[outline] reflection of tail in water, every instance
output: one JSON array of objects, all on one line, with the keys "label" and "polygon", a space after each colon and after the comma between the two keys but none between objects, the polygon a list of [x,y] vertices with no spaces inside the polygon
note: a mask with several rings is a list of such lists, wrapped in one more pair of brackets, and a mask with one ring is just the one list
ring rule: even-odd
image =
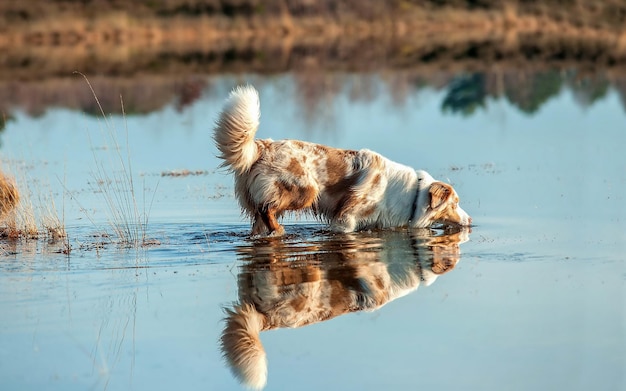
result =
[{"label": "reflection of tail in water", "polygon": [[233,309],[226,309],[226,324],[221,339],[221,345],[222,351],[234,375],[238,380],[251,388],[259,389],[265,386],[267,378],[267,362],[266,355],[258,334],[263,330],[265,317],[256,311],[253,305],[244,304],[240,306],[236,305]]},{"label": "reflection of tail in water", "polygon": [[428,287],[440,275],[453,269],[461,257],[459,245],[468,239],[468,231],[462,230],[451,234],[435,235],[428,231],[417,234],[405,231],[362,233],[302,242],[302,237],[294,240],[275,239],[258,241],[240,251],[245,262],[238,276],[239,300],[231,309],[226,309],[225,327],[221,339],[222,352],[235,377],[249,388],[264,388],[267,378],[267,364],[266,355],[259,336],[260,332],[280,328],[295,328],[327,320],[351,312],[372,311],[417,289],[422,284]]}]

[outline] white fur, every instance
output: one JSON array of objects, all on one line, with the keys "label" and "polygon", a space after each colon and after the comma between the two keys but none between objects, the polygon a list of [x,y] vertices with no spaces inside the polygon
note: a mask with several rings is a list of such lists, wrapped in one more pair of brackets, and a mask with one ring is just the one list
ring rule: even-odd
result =
[{"label": "white fur", "polygon": [[235,173],[242,173],[248,171],[250,167],[256,160],[258,156],[257,148],[253,140],[259,125],[260,117],[260,104],[257,91],[251,86],[239,86],[232,91],[226,101],[221,115],[217,122],[214,138],[225,162]]}]

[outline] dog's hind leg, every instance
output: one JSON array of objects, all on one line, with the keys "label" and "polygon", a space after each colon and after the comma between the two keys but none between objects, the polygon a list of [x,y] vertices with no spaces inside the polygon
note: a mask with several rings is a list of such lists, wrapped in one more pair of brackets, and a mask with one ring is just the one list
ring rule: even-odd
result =
[{"label": "dog's hind leg", "polygon": [[260,210],[259,214],[263,222],[269,231],[269,235],[276,236],[280,236],[284,234],[284,230],[283,226],[278,223],[276,215],[278,211],[276,207],[269,206]]},{"label": "dog's hind leg", "polygon": [[251,232],[252,237],[253,236],[260,235],[264,234],[268,232],[268,229],[262,217],[260,212],[256,212],[255,214]]}]

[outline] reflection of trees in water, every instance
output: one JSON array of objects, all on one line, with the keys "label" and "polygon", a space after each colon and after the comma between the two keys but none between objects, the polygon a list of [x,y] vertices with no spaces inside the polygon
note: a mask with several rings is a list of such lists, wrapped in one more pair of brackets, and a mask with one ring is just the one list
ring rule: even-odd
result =
[{"label": "reflection of trees in water", "polygon": [[[10,121],[14,121],[15,117],[12,115],[5,113],[0,107],[0,136],[2,136],[2,134],[5,130],[8,122]],[[0,137],[0,149],[2,146],[2,140]]]},{"label": "reflection of trees in water", "polygon": [[[520,73],[500,75],[487,75],[483,73],[478,73],[456,77],[447,87],[448,91],[442,105],[443,112],[449,111],[466,115],[471,115],[479,108],[484,108],[486,105],[485,101],[488,96],[498,99],[504,97],[513,105],[525,113],[533,115],[545,102],[559,94],[564,80],[558,72],[550,72],[531,74]],[[494,77],[500,79],[494,83],[489,79]]]},{"label": "reflection of trees in water", "polygon": [[348,75],[311,71],[295,73],[293,78],[295,99],[298,103],[298,107],[306,125],[320,125],[325,129],[332,129],[331,125],[335,120],[337,96],[345,95],[349,101],[353,103],[357,102],[370,103],[377,99],[381,93],[379,79],[374,75]]},{"label": "reflection of trees in water", "polygon": [[378,75],[369,74],[333,77],[332,88],[326,88],[328,81],[320,82],[315,75],[309,74],[301,77],[296,87],[296,91],[305,113],[305,118],[313,121],[318,120],[319,109],[322,104],[332,110],[332,102],[339,93],[345,92],[350,102],[370,102],[384,91],[389,95],[393,104],[397,107],[405,106],[409,98],[425,88],[446,91],[441,106],[443,113],[459,114],[470,116],[480,109],[486,108],[488,98],[506,100],[521,111],[530,115],[534,114],[551,99],[556,97],[567,88],[573,93],[576,101],[581,107],[588,107],[605,98],[611,87],[617,91],[626,109],[626,82],[619,79],[610,81],[606,76],[600,74],[580,76],[575,71],[565,72],[552,70],[548,71],[529,73],[513,71],[486,72],[462,74],[440,72],[432,74],[414,74],[410,72],[401,72]]},{"label": "reflection of trees in water", "polygon": [[590,78],[572,80],[571,87],[575,100],[583,107],[588,107],[605,97],[609,91],[610,83],[605,79],[597,77],[588,77]]},{"label": "reflection of trees in water", "polygon": [[[95,76],[88,78],[106,114],[118,114],[122,111],[120,98],[123,99],[126,115],[145,114],[161,110],[167,105],[173,103],[179,111],[191,105],[201,97],[203,91],[209,86],[207,77],[192,76],[170,77],[149,76],[133,78],[122,78]],[[101,115],[98,103],[82,77],[76,77],[23,83],[15,82],[8,82],[0,85],[0,130],[5,123],[4,118],[11,119],[10,113],[17,109],[22,110],[34,117],[41,117],[49,108],[63,108],[74,109],[95,116]]]},{"label": "reflection of trees in water", "polygon": [[176,106],[177,111],[182,112],[187,107],[193,105],[202,95],[203,90],[207,87],[207,80],[204,78],[195,77],[189,79],[183,80],[181,84],[178,88],[179,91],[177,99]]},{"label": "reflection of trees in water", "polygon": [[626,112],[626,80],[619,80],[612,85],[616,89],[618,93],[624,109]]},{"label": "reflection of trees in water", "polygon": [[[446,86],[447,92],[441,107],[444,112],[460,113],[464,115],[470,115],[480,108],[485,108],[487,96],[497,99],[503,98],[526,114],[534,114],[547,102],[561,93],[566,86],[571,90],[577,103],[582,107],[588,107],[605,98],[612,84],[605,77],[598,75],[580,77],[574,72],[546,71],[547,72],[531,73],[517,72],[464,74],[456,77]],[[620,92],[620,87],[617,82],[614,86]]]},{"label": "reflection of trees in water", "polygon": [[295,93],[295,97],[298,102],[298,106],[306,123],[311,124],[316,123],[329,124],[334,121],[334,109],[333,102],[341,90],[341,83],[335,75],[322,72],[311,71],[306,73],[302,72],[295,73],[293,78]]},{"label": "reflection of trees in water", "polygon": [[[537,112],[544,104],[568,89],[581,107],[589,107],[607,96],[611,89],[616,90],[626,110],[626,76],[614,73],[580,74],[574,71],[546,71],[528,72],[509,69],[470,73],[436,70],[413,70],[366,73],[348,73],[326,72],[312,66],[292,74],[293,92],[285,98],[294,100],[303,123],[320,125],[324,128],[331,128],[336,114],[338,97],[343,97],[350,102],[368,103],[387,95],[393,107],[402,107],[424,90],[445,91],[440,109],[445,113],[469,116],[487,107],[489,100],[504,99],[524,113],[531,115]],[[122,96],[126,115],[145,114],[161,110],[170,104],[180,113],[203,98],[221,99],[229,92],[218,87],[223,84],[244,83],[251,80],[261,88],[264,83],[274,83],[275,78],[241,77],[210,77],[196,74],[187,76],[145,76],[132,79],[97,76],[89,79],[106,113],[120,113]],[[0,85],[0,133],[17,109],[36,117],[43,115],[48,108],[59,107],[73,109],[95,115],[100,114],[96,101],[81,77],[20,83],[11,81]]]},{"label": "reflection of trees in water", "polygon": [[454,113],[458,112],[466,116],[474,113],[477,108],[484,108],[486,95],[485,88],[485,79],[484,74],[473,74],[469,75],[463,75],[454,79],[450,84],[448,88],[448,92],[442,104],[442,110],[445,112],[450,111]]},{"label": "reflection of trees in water", "polygon": [[505,89],[505,95],[508,101],[525,113],[530,114],[534,113],[546,102],[551,98],[559,95],[563,83],[563,79],[558,71],[550,71],[548,72],[540,73],[529,75],[522,73],[508,76],[509,80],[505,79],[504,87]]}]

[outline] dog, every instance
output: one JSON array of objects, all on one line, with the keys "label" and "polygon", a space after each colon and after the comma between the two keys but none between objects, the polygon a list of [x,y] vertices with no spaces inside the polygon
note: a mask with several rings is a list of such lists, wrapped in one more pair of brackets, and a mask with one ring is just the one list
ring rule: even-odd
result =
[{"label": "dog", "polygon": [[238,302],[225,309],[226,315],[220,342],[222,353],[233,375],[248,388],[262,389],[267,383],[267,358],[260,336],[261,332],[283,328],[297,328],[329,320],[345,314],[362,311],[375,311],[390,302],[417,290],[419,286],[429,286],[441,275],[454,269],[461,257],[460,244],[469,239],[468,228],[436,236],[429,230],[390,230],[332,236],[330,240],[306,242],[298,241],[298,246],[271,238],[264,242],[258,240],[251,246],[240,249],[240,258],[243,262],[238,277]]},{"label": "dog", "polygon": [[235,178],[235,193],[243,212],[252,219],[252,236],[265,234],[276,236],[284,235],[284,227],[277,221],[287,212],[309,212],[328,223],[332,231],[345,233],[359,230],[408,226],[416,228],[424,228],[436,223],[469,227],[472,218],[459,206],[459,197],[451,185],[435,180],[426,171],[414,169],[392,161],[375,152],[365,149],[359,151],[339,149],[313,143],[295,140],[254,139],[260,119],[260,105],[257,91],[251,86],[238,86],[230,93],[215,125],[213,137],[220,153],[218,157],[224,160],[222,166],[231,170]]}]

